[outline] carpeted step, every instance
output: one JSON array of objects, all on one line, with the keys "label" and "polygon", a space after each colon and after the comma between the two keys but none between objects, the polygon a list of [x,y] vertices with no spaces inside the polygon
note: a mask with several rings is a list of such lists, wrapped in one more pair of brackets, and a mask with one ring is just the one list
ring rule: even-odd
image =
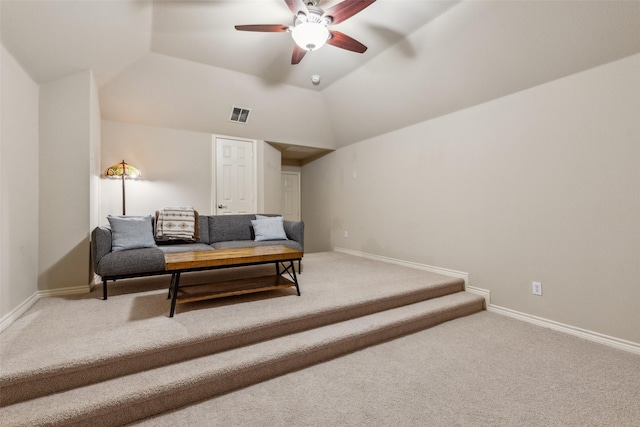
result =
[{"label": "carpeted step", "polygon": [[[62,391],[68,390],[199,357],[374,313],[462,291],[464,287],[464,280],[431,274],[423,285],[421,279],[426,273],[410,269],[404,269],[418,276],[411,278],[412,284],[404,290],[395,283],[393,293],[373,289],[369,292],[354,292],[354,298],[344,293],[344,300],[334,297],[323,304],[318,303],[328,293],[315,289],[314,283],[302,284],[302,297],[286,296],[282,306],[289,310],[267,317],[270,313],[260,312],[263,301],[252,301],[246,310],[256,309],[252,317],[233,311],[228,307],[204,308],[182,314],[178,312],[174,319],[159,314],[158,324],[148,330],[155,338],[146,338],[135,323],[129,321],[112,336],[107,332],[73,342],[79,346],[77,352],[67,351],[48,355],[36,354],[31,364],[27,356],[15,361],[21,365],[14,370],[7,361],[4,365],[0,380],[0,407]],[[189,324],[191,335],[184,331],[185,325],[180,323],[183,319],[191,321],[190,315],[199,311],[202,316],[211,316],[211,322],[219,321],[225,325],[211,323]],[[111,304],[108,316],[118,316],[114,309],[121,309],[121,303],[116,295],[107,302],[97,300],[98,308]],[[166,301],[165,290],[153,295],[162,304]],[[311,279],[311,273],[305,273],[305,279]],[[107,345],[110,339],[114,342],[112,346]],[[225,310],[230,311],[227,319]]]},{"label": "carpeted step", "polygon": [[154,415],[307,367],[354,351],[482,310],[484,299],[464,291],[451,294],[407,305],[237,348],[137,373],[7,406],[3,410],[3,423],[14,426],[25,425],[120,425]]}]

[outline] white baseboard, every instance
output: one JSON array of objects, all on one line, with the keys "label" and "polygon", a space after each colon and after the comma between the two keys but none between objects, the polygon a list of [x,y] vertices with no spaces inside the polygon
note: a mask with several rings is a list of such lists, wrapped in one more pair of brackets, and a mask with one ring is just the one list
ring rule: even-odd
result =
[{"label": "white baseboard", "polygon": [[571,335],[611,347],[640,355],[640,344],[625,340],[576,327],[525,313],[494,305],[489,305],[487,310],[492,312],[510,317],[536,325]]},{"label": "white baseboard", "polygon": [[482,296],[485,300],[485,307],[483,308],[488,309],[491,305],[490,296],[490,292],[491,291],[467,285],[465,287],[465,291]]},{"label": "white baseboard", "polygon": [[468,273],[458,271],[439,267],[391,258],[367,253],[343,248],[338,247],[334,247],[334,251],[380,261],[386,262],[409,267],[423,270],[452,277],[463,279],[466,287],[468,280]]},{"label": "white baseboard", "polygon": [[49,290],[41,291],[36,292],[14,309],[0,319],[0,332],[4,331],[9,326],[19,318],[37,302],[41,298],[46,297],[83,294],[90,292],[90,287],[88,286],[80,286]]},{"label": "white baseboard", "polygon": [[102,286],[102,281],[101,277],[96,274],[95,273],[92,280],[89,284],[89,292],[91,292],[93,291],[95,286]]},{"label": "white baseboard", "polygon": [[4,330],[14,322],[21,316],[38,301],[40,297],[37,291],[26,300],[10,312],[4,316],[0,321],[0,332],[4,331]]},{"label": "white baseboard", "polygon": [[85,294],[90,292],[90,284],[86,285],[80,286],[56,289],[43,291],[38,291],[39,297],[50,297],[55,296],[74,295]]},{"label": "white baseboard", "polygon": [[334,251],[353,255],[375,260],[397,264],[409,267],[416,268],[458,278],[463,278],[465,282],[465,291],[482,296],[485,300],[485,307],[488,311],[496,313],[560,332],[618,349],[638,354],[640,354],[640,344],[576,327],[503,307],[491,304],[490,291],[488,290],[468,285],[468,273],[411,262],[404,261],[347,249],[334,247]]}]

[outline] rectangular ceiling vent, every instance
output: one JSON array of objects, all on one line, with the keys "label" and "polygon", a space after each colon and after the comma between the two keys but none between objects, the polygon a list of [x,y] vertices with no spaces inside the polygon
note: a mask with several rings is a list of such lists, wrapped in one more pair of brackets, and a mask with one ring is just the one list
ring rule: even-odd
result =
[{"label": "rectangular ceiling vent", "polygon": [[232,109],[229,121],[233,122],[245,124],[249,121],[248,120],[251,109],[233,106]]}]

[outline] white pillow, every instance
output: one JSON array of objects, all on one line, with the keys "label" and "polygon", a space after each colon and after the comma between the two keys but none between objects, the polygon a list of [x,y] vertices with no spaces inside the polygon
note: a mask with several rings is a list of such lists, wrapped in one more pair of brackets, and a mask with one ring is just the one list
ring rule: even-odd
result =
[{"label": "white pillow", "polygon": [[284,218],[280,216],[278,217],[262,217],[262,219],[251,220],[254,229],[255,237],[255,241],[282,240],[288,240],[283,225]]},{"label": "white pillow", "polygon": [[110,224],[112,233],[112,251],[118,251],[141,248],[152,248],[157,247],[153,235],[152,216],[113,216],[109,215],[107,218]]}]

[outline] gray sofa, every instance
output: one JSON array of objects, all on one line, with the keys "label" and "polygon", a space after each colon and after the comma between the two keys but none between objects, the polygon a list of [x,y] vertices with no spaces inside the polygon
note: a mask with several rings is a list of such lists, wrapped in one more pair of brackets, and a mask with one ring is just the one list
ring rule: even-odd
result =
[{"label": "gray sofa", "polygon": [[[304,251],[304,223],[300,221],[284,221],[284,230],[288,240],[277,240],[255,241],[252,221],[257,217],[252,214],[236,214],[216,216],[202,215],[198,216],[199,234],[199,240],[191,243],[175,243],[157,242],[157,247],[149,247],[116,251],[112,251],[112,235],[110,225],[96,227],[91,234],[91,252],[92,264],[94,272],[101,277],[103,284],[103,298],[107,300],[107,281],[135,277],[169,274],[165,270],[164,253],[183,252],[274,245],[281,245]],[[299,272],[301,267],[300,262],[298,266]]]}]

